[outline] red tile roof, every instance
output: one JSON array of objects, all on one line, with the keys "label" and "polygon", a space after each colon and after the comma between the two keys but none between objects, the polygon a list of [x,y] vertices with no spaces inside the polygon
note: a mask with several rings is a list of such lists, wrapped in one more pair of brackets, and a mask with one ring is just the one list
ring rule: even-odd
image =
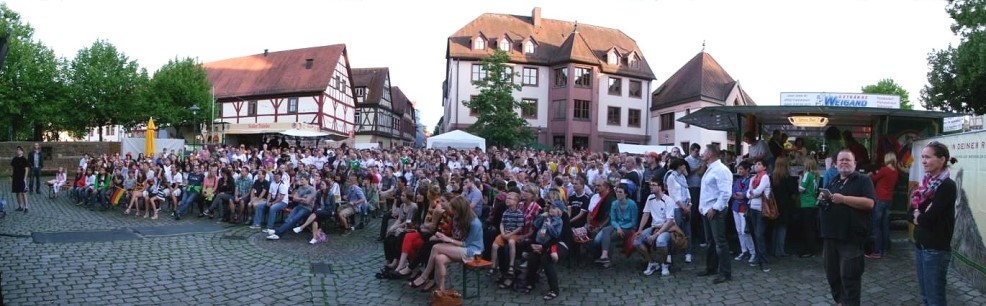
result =
[{"label": "red tile roof", "polygon": [[[274,52],[252,55],[216,61],[204,64],[209,80],[213,85],[216,98],[244,97],[295,93],[324,92],[328,87],[341,55],[347,54],[345,44],[323,46]],[[311,69],[306,68],[306,59],[313,59]]]},{"label": "red tile roof", "polygon": [[[732,90],[737,85],[737,81],[732,78],[708,53],[700,52],[676,72],[652,93],[652,110],[659,109],[680,104],[702,100],[726,105],[725,101]],[[743,98],[753,105],[752,99],[740,88]]]},{"label": "red tile roof", "polygon": [[[618,74],[646,79],[654,79],[654,75],[642,53],[634,40],[620,30],[585,24],[542,18],[539,26],[535,26],[533,17],[503,14],[485,13],[470,22],[450,36],[448,40],[447,58],[472,59],[481,59],[493,53],[500,38],[507,38],[511,43],[510,57],[512,62],[542,65],[553,65],[574,62],[596,65],[605,73]],[[609,65],[606,60],[607,52],[615,47],[624,56],[618,65]],[[474,37],[485,37],[487,48],[480,50],[472,49],[472,41]],[[640,68],[631,68],[626,61],[626,55],[635,52],[638,57]],[[536,46],[534,54],[524,54],[523,49],[524,40],[532,40]]]},{"label": "red tile roof", "polygon": [[409,101],[406,96],[398,86],[393,86],[391,91],[392,93],[392,100],[393,109],[396,113],[400,114],[404,114],[409,108],[410,110]]},{"label": "red tile roof", "polygon": [[[373,68],[351,68],[353,76],[353,87],[367,87],[366,96],[363,103],[378,104],[381,99],[385,81],[389,76],[389,68],[385,67],[377,67]],[[391,95],[393,101],[393,89]]]}]

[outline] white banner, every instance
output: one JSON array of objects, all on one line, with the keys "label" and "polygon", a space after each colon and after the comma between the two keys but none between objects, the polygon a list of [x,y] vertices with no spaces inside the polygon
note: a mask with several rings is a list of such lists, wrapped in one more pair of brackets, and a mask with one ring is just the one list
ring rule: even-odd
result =
[{"label": "white banner", "polygon": [[891,95],[869,94],[859,93],[836,93],[814,92],[782,92],[780,95],[780,106],[832,106],[847,107],[870,108],[886,108],[899,109],[901,101],[899,96]]},{"label": "white banner", "polygon": [[958,131],[963,130],[964,126],[965,117],[950,117],[943,119],[943,132],[947,132]]}]

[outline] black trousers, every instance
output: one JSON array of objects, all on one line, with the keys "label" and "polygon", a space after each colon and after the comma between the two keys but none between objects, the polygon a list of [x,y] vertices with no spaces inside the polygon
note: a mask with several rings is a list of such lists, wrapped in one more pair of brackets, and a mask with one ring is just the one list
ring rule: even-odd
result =
[{"label": "black trousers", "polygon": [[860,305],[861,290],[861,280],[864,269],[864,262],[863,243],[856,243],[831,239],[824,239],[823,248],[823,258],[826,275],[834,301],[845,306],[856,306]]},{"label": "black trousers", "polygon": [[430,241],[430,237],[434,235],[429,233],[430,234],[421,233],[421,237],[424,241],[424,243],[420,249],[419,249],[414,257],[414,259],[409,262],[409,269],[414,269],[427,263],[429,259],[432,250],[434,246],[441,242]]},{"label": "black trousers", "polygon": [[[548,282],[549,290],[558,293],[560,292],[556,267],[557,263],[551,257],[551,252],[550,248],[545,248],[540,253],[530,252],[527,258],[528,266],[526,276],[526,284],[531,285],[537,284],[539,275],[538,271],[543,268]],[[558,260],[559,262],[568,255],[568,247],[560,242],[557,246]]]},{"label": "black trousers", "polygon": [[392,236],[386,236],[384,240],[384,247],[385,259],[388,263],[393,260],[400,258],[401,250],[405,234],[406,233],[402,233]]},{"label": "black trousers", "polygon": [[691,199],[691,206],[690,213],[692,240],[691,242],[695,244],[709,243],[709,238],[705,233],[704,223],[707,221],[703,218],[699,211],[699,207],[700,187],[690,187],[688,188]]},{"label": "black trousers", "polygon": [[801,233],[802,233],[800,241],[803,243],[802,250],[799,254],[817,254],[819,250],[817,223],[818,217],[818,210],[815,206],[811,208],[798,208],[798,222],[801,223]]},{"label": "black trousers", "polygon": [[385,239],[386,231],[388,227],[389,220],[391,220],[391,211],[393,207],[394,203],[394,199],[388,199],[384,202],[385,206],[381,209],[383,217],[381,221],[379,239]]}]

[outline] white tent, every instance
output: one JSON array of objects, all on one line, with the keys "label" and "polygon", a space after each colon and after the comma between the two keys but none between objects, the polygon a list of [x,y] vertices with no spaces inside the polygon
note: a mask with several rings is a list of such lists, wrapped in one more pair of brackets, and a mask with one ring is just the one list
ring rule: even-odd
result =
[{"label": "white tent", "polygon": [[670,151],[673,146],[661,145],[640,145],[628,144],[618,143],[618,151],[622,153],[637,154],[645,154],[651,152],[660,153],[664,151]]},{"label": "white tent", "polygon": [[485,139],[460,130],[455,130],[427,138],[427,148],[445,149],[449,147],[460,149],[470,150],[478,147],[485,152],[486,148],[486,143]]}]

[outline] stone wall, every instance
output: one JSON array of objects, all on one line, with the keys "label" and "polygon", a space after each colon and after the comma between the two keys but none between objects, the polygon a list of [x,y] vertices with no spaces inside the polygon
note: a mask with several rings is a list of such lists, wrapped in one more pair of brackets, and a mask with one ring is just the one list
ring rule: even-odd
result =
[{"label": "stone wall", "polygon": [[[65,167],[68,173],[73,174],[78,166],[78,162],[83,155],[87,153],[94,156],[106,153],[111,155],[120,152],[120,143],[116,142],[41,142],[41,147],[44,158],[44,162],[43,175],[51,175],[57,171],[58,167]],[[29,154],[33,149],[34,142],[0,142],[0,172],[0,176],[10,176],[12,171],[10,165],[10,161],[16,154],[16,147],[21,146],[25,149],[25,154]]]}]

